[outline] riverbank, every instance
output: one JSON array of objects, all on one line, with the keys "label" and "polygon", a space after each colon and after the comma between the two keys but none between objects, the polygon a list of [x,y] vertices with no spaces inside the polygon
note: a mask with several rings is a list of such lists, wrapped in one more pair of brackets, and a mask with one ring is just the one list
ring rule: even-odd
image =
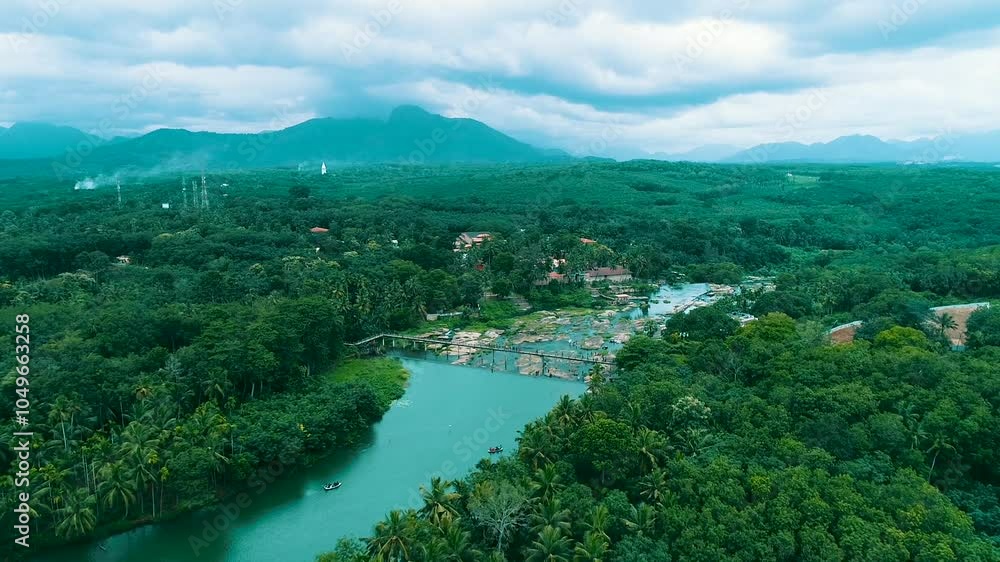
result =
[{"label": "riverbank", "polygon": [[398,359],[394,358],[383,357],[367,359],[349,359],[343,362],[324,375],[324,379],[331,384],[343,384],[355,382],[363,382],[368,384],[372,387],[384,409],[388,410],[392,402],[402,397],[409,379],[409,373]]},{"label": "riverbank", "polygon": [[[580,383],[500,374],[432,361],[379,359],[382,366],[401,366],[408,371],[404,398],[395,400],[386,415],[353,447],[334,451],[306,468],[301,467],[265,478],[245,491],[247,501],[236,503],[239,495],[214,504],[211,508],[181,515],[169,522],[158,522],[106,539],[104,551],[92,541],[48,553],[38,558],[43,562],[146,562],[154,557],[159,562],[189,562],[196,559],[217,562],[255,562],[261,560],[313,561],[317,553],[334,549],[339,538],[367,536],[389,510],[422,506],[420,490],[434,475],[448,479],[463,478],[482,458],[489,458],[488,448],[499,443],[512,451],[521,428],[548,412],[563,395],[578,396],[587,389]],[[339,370],[347,383],[363,377],[367,361]],[[343,487],[333,492],[322,491],[324,482],[343,481]]]},{"label": "riverbank", "polygon": [[[280,412],[292,412],[292,416],[288,421],[301,428],[302,433],[315,435],[305,437],[296,457],[282,458],[280,462],[282,472],[306,469],[347,448],[351,448],[367,438],[372,428],[405,392],[409,379],[409,374],[402,362],[394,358],[376,358],[372,359],[351,359],[340,363],[322,376],[323,384],[305,393],[278,395],[265,400],[249,403],[232,415],[233,419],[260,419],[260,424],[270,424],[275,417],[267,407],[274,405]],[[212,511],[216,508],[260,485],[258,477],[262,470],[268,469],[275,464],[264,462],[253,468],[249,475],[234,475],[231,480],[220,485],[197,501],[188,501],[166,509],[154,518],[147,516],[127,521],[119,521],[96,528],[86,536],[67,541],[51,538],[47,540],[32,538],[32,556],[50,552],[57,554],[63,550],[97,544],[110,536],[137,532],[144,527],[164,525],[200,512]],[[342,423],[335,409],[330,411],[331,420],[316,420],[315,409],[307,407],[315,401],[318,406],[329,404],[329,397],[365,385],[369,386],[379,409],[366,419],[368,425],[347,427],[336,425],[333,429],[339,438],[316,441],[319,436],[331,433],[317,428],[330,422]],[[236,441],[239,446],[249,429],[244,422],[240,435]],[[302,405],[297,412],[281,403],[289,401]],[[262,429],[277,428],[273,423]],[[346,419],[361,419],[356,416],[350,416]],[[169,459],[165,467],[171,467]],[[322,443],[331,443],[327,448]]]}]

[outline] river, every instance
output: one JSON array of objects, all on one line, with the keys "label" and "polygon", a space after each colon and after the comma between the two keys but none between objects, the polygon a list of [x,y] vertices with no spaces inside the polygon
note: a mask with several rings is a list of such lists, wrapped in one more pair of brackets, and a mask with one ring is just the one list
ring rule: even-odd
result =
[{"label": "river", "polygon": [[[434,360],[402,359],[411,376],[406,393],[372,429],[365,443],[353,450],[332,455],[311,468],[256,481],[249,487],[249,506],[230,505],[229,517],[217,508],[113,536],[101,543],[62,548],[39,558],[45,562],[206,562],[312,561],[318,553],[332,550],[340,537],[369,535],[373,526],[393,508],[420,507],[419,488],[436,475],[454,480],[468,473],[492,445],[503,444],[509,454],[516,446],[515,439],[522,426],[548,412],[562,395],[579,396],[586,388],[582,383],[553,377],[530,377],[489,369],[492,360],[515,368],[516,356],[500,352],[471,360],[487,369],[452,365],[446,356]],[[599,353],[614,353],[622,347],[618,336],[640,330],[645,322],[661,322],[665,317],[698,301],[711,302],[710,285],[697,283],[662,287],[653,295],[647,311],[636,308],[557,319],[553,315],[534,340],[512,342],[524,349],[583,356]],[[562,375],[581,377],[592,367],[586,363],[564,366]],[[601,341],[592,352],[580,348],[581,342],[592,337]],[[338,480],[345,482],[339,490],[324,492],[322,484]],[[541,371],[541,367],[520,365],[523,372]],[[496,341],[501,345],[512,343],[505,335]]]},{"label": "river", "polygon": [[[103,549],[96,544],[69,546],[38,558],[47,562],[205,562],[312,561],[317,554],[333,549],[339,537],[366,536],[391,508],[420,507],[419,487],[436,475],[454,479],[466,475],[494,444],[504,445],[508,454],[516,448],[515,438],[524,425],[548,412],[562,395],[578,396],[586,389],[583,384],[559,379],[528,377],[427,361],[404,359],[404,365],[412,375],[405,394],[372,429],[366,443],[350,451],[332,455],[308,469],[278,474],[269,484],[265,477],[249,487],[249,505],[230,504],[228,516],[218,508],[126,532],[102,541]],[[324,482],[343,480],[343,488],[328,492],[321,490]]]}]

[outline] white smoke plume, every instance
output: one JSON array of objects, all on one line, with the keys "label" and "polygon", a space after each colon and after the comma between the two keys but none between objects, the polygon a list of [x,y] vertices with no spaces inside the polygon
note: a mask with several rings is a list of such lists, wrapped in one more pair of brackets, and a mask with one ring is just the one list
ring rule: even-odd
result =
[{"label": "white smoke plume", "polygon": [[115,185],[117,177],[101,175],[94,178],[88,177],[75,183],[74,190],[93,190],[102,187]]}]

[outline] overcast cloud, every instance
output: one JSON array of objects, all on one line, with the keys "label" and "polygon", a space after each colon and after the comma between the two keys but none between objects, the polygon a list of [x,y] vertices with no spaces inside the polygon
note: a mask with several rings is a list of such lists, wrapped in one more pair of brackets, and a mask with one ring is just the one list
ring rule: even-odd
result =
[{"label": "overcast cloud", "polygon": [[386,116],[393,106],[410,102],[446,115],[474,117],[525,141],[579,152],[608,143],[611,151],[679,151],[706,144],[746,145],[793,140],[814,143],[857,132],[898,139],[1000,129],[1000,1],[980,0],[446,0],[3,0],[0,21],[0,122],[41,121],[70,125],[105,135],[140,133],[162,127],[244,132],[280,128],[317,116]]}]

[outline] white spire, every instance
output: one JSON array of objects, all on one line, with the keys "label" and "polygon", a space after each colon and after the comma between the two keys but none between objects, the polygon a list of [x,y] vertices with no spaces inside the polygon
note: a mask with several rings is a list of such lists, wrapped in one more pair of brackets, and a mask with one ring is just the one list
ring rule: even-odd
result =
[{"label": "white spire", "polygon": [[326,175],[327,173],[327,167],[325,163],[326,162],[323,162],[321,168],[321,175]]}]

